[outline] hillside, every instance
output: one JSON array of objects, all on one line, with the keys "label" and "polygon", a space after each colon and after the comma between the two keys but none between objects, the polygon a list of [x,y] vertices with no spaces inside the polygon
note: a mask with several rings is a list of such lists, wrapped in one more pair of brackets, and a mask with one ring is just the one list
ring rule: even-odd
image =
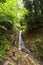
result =
[{"label": "hillside", "polygon": [[[38,60],[29,53],[29,54],[26,53],[19,50],[18,49],[18,48],[13,46],[12,48],[8,53],[6,57],[6,59],[3,64],[4,65],[9,65],[7,64],[11,65],[9,64],[14,65],[42,65],[42,62]],[[15,52],[15,57],[14,55]]]}]

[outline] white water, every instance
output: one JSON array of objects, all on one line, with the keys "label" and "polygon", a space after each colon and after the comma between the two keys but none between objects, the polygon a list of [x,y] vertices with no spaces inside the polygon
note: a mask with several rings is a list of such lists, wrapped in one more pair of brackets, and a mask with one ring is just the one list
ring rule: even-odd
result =
[{"label": "white water", "polygon": [[21,36],[22,32],[21,30],[19,33],[19,50],[23,49],[24,47],[25,49],[25,46]]}]

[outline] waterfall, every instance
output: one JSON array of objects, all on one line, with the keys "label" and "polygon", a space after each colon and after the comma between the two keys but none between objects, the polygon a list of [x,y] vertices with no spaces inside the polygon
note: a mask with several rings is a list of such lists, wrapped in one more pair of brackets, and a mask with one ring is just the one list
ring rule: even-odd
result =
[{"label": "waterfall", "polygon": [[19,33],[19,50],[23,49],[24,47],[25,49],[25,46],[21,36],[22,32],[21,30]]}]

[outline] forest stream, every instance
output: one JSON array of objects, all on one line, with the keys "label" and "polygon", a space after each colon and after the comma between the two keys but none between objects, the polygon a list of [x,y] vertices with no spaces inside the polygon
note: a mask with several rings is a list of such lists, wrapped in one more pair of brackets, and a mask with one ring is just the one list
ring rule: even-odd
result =
[{"label": "forest stream", "polygon": [[[3,65],[43,65],[43,63],[35,58],[31,53],[25,46],[21,36],[22,32],[20,30],[19,35],[19,44],[18,48],[14,46],[12,48],[9,52],[7,56],[7,58],[3,63]],[[14,55],[15,54],[12,54],[16,52],[17,53],[15,58]]]},{"label": "forest stream", "polygon": [[0,65],[43,65],[43,0],[0,0]]}]

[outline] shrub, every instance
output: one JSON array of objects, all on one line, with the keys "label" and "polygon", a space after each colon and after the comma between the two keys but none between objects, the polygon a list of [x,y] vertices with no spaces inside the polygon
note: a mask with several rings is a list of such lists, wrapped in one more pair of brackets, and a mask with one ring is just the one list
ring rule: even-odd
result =
[{"label": "shrub", "polygon": [[43,57],[43,41],[40,39],[36,39],[35,42],[36,47],[38,52],[39,52],[39,55],[42,59]]},{"label": "shrub", "polygon": [[8,38],[4,35],[2,35],[0,39],[0,61],[4,60],[7,53],[11,48],[11,42],[6,39]]}]

